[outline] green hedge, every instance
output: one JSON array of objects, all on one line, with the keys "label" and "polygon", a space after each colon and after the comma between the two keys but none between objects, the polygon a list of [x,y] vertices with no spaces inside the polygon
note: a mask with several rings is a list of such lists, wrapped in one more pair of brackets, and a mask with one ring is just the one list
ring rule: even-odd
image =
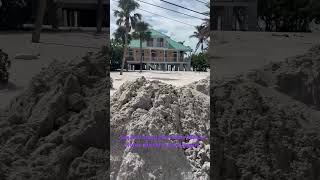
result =
[{"label": "green hedge", "polygon": [[200,54],[196,54],[192,55],[191,60],[191,66],[193,67],[193,71],[202,71],[206,72],[209,67],[208,60],[208,55],[205,53],[198,53]]}]

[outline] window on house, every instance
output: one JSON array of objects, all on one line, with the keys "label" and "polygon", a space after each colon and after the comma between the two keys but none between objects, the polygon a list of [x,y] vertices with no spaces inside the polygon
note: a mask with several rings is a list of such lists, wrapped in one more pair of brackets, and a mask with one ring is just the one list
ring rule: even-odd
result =
[{"label": "window on house", "polygon": [[129,48],[128,51],[128,55],[127,59],[130,61],[133,60],[133,50]]},{"label": "window on house", "polygon": [[147,46],[152,47],[153,45],[153,39],[152,38],[147,41]]},{"label": "window on house", "polygon": [[164,47],[168,47],[168,41],[164,40],[163,45],[164,43]]},{"label": "window on house", "polygon": [[157,59],[156,55],[157,57],[156,52],[155,50],[151,50],[151,55],[152,61],[156,61]]},{"label": "window on house", "polygon": [[180,61],[183,61],[184,59],[184,51],[180,51],[179,58],[180,56]]},{"label": "window on house", "polygon": [[133,50],[129,48],[128,51],[128,56],[131,57],[133,56]]},{"label": "window on house", "polygon": [[144,56],[145,54],[144,50],[142,50],[142,60],[144,60]]},{"label": "window on house", "polygon": [[176,62],[177,62],[177,52],[173,52],[173,61]]},{"label": "window on house", "polygon": [[158,38],[157,41],[157,47],[164,47],[164,39],[162,38]]},{"label": "window on house", "polygon": [[167,61],[168,61],[167,57],[168,59],[167,55],[168,57],[168,52],[166,51],[164,51],[164,60]]}]

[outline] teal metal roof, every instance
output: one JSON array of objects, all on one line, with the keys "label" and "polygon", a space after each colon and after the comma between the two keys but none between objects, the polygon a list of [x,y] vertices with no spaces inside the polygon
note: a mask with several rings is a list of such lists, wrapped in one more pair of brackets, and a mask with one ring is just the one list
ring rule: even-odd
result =
[{"label": "teal metal roof", "polygon": [[[163,38],[168,41],[169,47],[168,45],[168,49],[172,49],[186,51],[192,51],[192,49],[188,46],[186,46],[182,44],[171,39],[169,36],[165,35],[158,31],[151,29],[150,30],[152,39],[153,38]],[[134,39],[130,41],[129,47],[132,48],[140,48],[140,40],[138,39]],[[147,44],[146,42],[142,42],[142,48],[147,48]]]},{"label": "teal metal roof", "polygon": [[153,29],[150,29],[149,32],[151,32],[151,36],[154,38],[159,38],[160,37],[164,38],[168,38],[170,37],[160,32]]},{"label": "teal metal roof", "polygon": [[[140,48],[140,40],[136,39],[134,39],[130,41],[129,47],[132,48]],[[142,48],[147,48],[147,43],[146,42],[142,42]]]},{"label": "teal metal roof", "polygon": [[192,49],[188,46],[184,46],[184,45],[169,38],[170,39],[167,39],[169,43],[169,49],[176,49],[188,51],[192,51]]}]

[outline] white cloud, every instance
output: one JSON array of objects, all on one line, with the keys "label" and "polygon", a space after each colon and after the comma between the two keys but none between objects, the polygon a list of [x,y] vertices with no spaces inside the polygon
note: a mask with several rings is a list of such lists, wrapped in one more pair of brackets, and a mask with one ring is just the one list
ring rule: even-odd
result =
[{"label": "white cloud", "polygon": [[[138,13],[142,14],[143,20],[149,23],[153,29],[158,30],[162,32],[166,32],[165,34],[169,36],[173,39],[177,41],[185,41],[185,45],[192,47],[194,50],[198,40],[194,38],[189,38],[190,34],[191,36],[195,30],[194,26],[199,25],[202,23],[202,20],[194,18],[180,14],[157,7],[150,5],[137,1],[140,5],[140,8],[151,12],[157,14],[186,23],[187,24],[194,25],[192,26],[187,25],[156,15],[141,10],[137,10]],[[200,12],[205,12],[209,10],[203,3],[193,0],[166,0],[169,2]],[[201,18],[205,18],[205,16],[196,13],[191,11],[168,4],[159,0],[143,0],[143,1],[160,6],[178,11],[187,14]],[[111,6],[111,14],[112,12],[111,21],[111,33],[113,33],[117,27],[116,23],[116,19],[113,15],[113,10],[117,9],[117,4],[118,4],[115,0],[111,0],[110,4]]]}]

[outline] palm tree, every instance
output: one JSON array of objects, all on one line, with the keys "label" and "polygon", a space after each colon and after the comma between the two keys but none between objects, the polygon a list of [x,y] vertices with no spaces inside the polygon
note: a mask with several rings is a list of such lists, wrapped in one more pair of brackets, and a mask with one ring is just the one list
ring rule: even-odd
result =
[{"label": "palm tree", "polygon": [[123,74],[124,64],[125,64],[128,46],[128,35],[132,28],[134,29],[135,27],[136,22],[141,19],[141,14],[135,13],[134,12],[140,5],[134,0],[119,0],[119,2],[118,6],[120,10],[115,10],[113,15],[119,19],[116,21],[117,25],[123,25],[124,23],[125,29],[125,41],[123,57],[120,74],[121,75]]},{"label": "palm tree", "polygon": [[137,23],[136,22],[135,31],[133,34],[133,37],[140,40],[140,74],[142,71],[142,58],[143,60],[142,51],[142,45],[143,41],[148,41],[151,37],[151,32],[148,31],[149,27],[149,24],[145,22],[141,21]]},{"label": "palm tree", "polygon": [[202,54],[204,51],[203,43],[208,43],[209,45],[210,38],[210,6],[210,2],[209,2],[205,4],[207,5],[206,6],[209,10],[209,11],[204,12],[204,16],[205,15],[209,18],[204,18],[203,21],[204,21],[200,26],[196,26],[196,30],[193,35],[190,36],[190,38],[198,38],[199,40],[196,46],[195,53],[201,44],[201,48]]},{"label": "palm tree", "polygon": [[39,43],[40,39],[40,35],[43,21],[44,16],[47,5],[47,0],[38,0],[38,4],[37,15],[34,27],[34,31],[32,35],[32,42],[37,43]]},{"label": "palm tree", "polygon": [[[114,37],[116,42],[122,45],[123,49],[124,48],[125,42],[125,26],[119,26],[114,33]],[[130,34],[128,34],[128,44],[129,44],[132,38]]]},{"label": "palm tree", "polygon": [[[206,38],[204,39],[209,39],[210,37],[210,18],[204,18],[203,20],[204,22],[202,23],[203,29],[202,27],[201,34]],[[206,6],[209,10],[209,11],[204,12],[204,14],[208,17],[210,17],[210,3],[209,1],[207,4],[206,2]]]},{"label": "palm tree", "polygon": [[206,40],[204,33],[203,35],[203,30],[204,26],[202,25],[194,27],[196,28],[196,31],[189,37],[192,38],[197,38],[199,40],[196,46],[195,52],[197,51],[200,45],[201,45],[201,49],[202,53],[204,49],[203,46],[203,45],[205,41],[205,38]]}]

